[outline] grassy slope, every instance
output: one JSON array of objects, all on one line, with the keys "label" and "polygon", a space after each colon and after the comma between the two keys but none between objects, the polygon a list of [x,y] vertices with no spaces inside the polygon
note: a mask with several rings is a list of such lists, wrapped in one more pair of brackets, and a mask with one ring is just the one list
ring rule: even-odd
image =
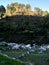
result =
[{"label": "grassy slope", "polygon": [[29,61],[35,64],[36,65],[49,65],[49,53],[43,53],[41,54],[31,54],[28,56],[23,58],[22,60],[25,61]]},{"label": "grassy slope", "polygon": [[26,65],[23,63],[21,63],[18,61],[7,58],[1,55],[0,56],[0,65]]},{"label": "grassy slope", "polygon": [[[29,63],[30,62],[35,64],[36,65],[49,65],[49,52],[43,52],[42,54],[38,53],[31,53],[26,56],[21,58],[20,60],[24,62],[28,62]],[[19,50],[17,51],[2,51],[3,54],[6,54],[11,57],[16,57],[16,58],[20,55],[26,52],[24,51],[26,50]]]}]

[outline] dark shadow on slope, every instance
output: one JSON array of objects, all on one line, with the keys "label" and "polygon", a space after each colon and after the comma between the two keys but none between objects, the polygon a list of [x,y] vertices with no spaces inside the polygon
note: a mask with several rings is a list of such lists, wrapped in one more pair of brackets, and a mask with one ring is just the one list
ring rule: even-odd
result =
[{"label": "dark shadow on slope", "polygon": [[[46,23],[45,23],[44,19],[45,20],[45,17],[42,17],[42,16],[27,16],[27,15],[15,15],[15,16],[8,16],[2,19],[0,19],[0,38],[6,41],[8,41],[8,42],[17,42],[20,43],[21,42],[21,43],[26,43],[27,44],[27,43],[33,43],[34,40],[36,43],[38,43],[38,44],[42,44],[43,42],[41,43],[41,42],[46,35],[47,38],[49,37],[47,37],[47,30],[45,30],[45,27],[48,29],[46,26],[43,25],[46,25]],[[49,42],[49,40],[48,41]],[[44,42],[45,43],[45,42]]]}]

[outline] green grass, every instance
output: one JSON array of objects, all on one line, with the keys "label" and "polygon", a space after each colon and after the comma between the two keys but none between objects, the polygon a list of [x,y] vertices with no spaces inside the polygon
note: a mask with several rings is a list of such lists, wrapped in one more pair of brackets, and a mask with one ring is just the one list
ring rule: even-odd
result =
[{"label": "green grass", "polygon": [[21,49],[19,50],[11,50],[1,51],[1,53],[6,54],[11,57],[13,57],[18,58],[19,56],[20,55],[26,52],[28,50],[26,49]]},{"label": "green grass", "polygon": [[23,58],[23,59],[21,60],[26,62],[27,61],[35,64],[36,65],[49,65],[49,53],[43,53],[41,54],[31,54]]},{"label": "green grass", "polygon": [[[28,55],[20,59],[21,61],[26,62],[30,62],[35,64],[36,65],[49,65],[49,52],[45,52],[41,54],[37,53],[31,53]],[[3,54],[6,54],[10,56],[11,57],[17,57],[26,51],[27,50],[20,50],[16,51],[4,51],[6,52],[2,51]]]},{"label": "green grass", "polygon": [[11,59],[8,58],[4,56],[0,55],[0,65],[26,65],[24,63]]},{"label": "green grass", "polygon": [[[30,62],[35,64],[36,65],[49,65],[49,52],[45,52],[41,53],[41,54],[36,51],[35,53],[31,53],[26,56],[21,58],[20,60],[24,62],[28,62],[29,63]],[[20,55],[27,52],[29,50],[25,49],[15,50],[8,50],[6,49],[5,51],[1,51],[1,53],[6,54],[10,57],[13,57],[18,58],[19,56]]]}]

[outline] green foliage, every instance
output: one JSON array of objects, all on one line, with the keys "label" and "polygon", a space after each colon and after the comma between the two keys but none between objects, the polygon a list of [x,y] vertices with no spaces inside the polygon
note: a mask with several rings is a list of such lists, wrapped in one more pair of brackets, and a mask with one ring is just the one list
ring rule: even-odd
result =
[{"label": "green foliage", "polygon": [[26,65],[24,63],[14,60],[8,58],[1,55],[0,56],[0,65],[6,65],[4,64],[9,65]]},{"label": "green foliage", "polygon": [[0,7],[0,16],[1,18],[5,15],[4,14],[6,11],[5,7],[2,5]]},{"label": "green foliage", "polygon": [[39,65],[49,65],[49,56],[48,58],[49,53],[45,52],[41,54],[35,53],[32,54],[32,52],[30,55],[23,58],[22,61],[28,61],[32,63],[32,64]]}]

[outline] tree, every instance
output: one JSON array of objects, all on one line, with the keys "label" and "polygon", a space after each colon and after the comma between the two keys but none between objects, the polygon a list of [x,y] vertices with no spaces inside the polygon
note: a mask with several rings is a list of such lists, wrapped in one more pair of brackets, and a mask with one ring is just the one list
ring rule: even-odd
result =
[{"label": "tree", "polygon": [[16,9],[16,7],[15,9],[14,4],[9,5],[8,3],[7,8],[7,9],[11,11],[10,12],[12,15],[14,11],[15,13]]},{"label": "tree", "polygon": [[48,15],[48,11],[44,11],[43,13],[43,17],[44,16]]},{"label": "tree", "polygon": [[39,16],[40,16],[44,13],[43,12],[40,8],[36,7],[34,9],[34,13]]},{"label": "tree", "polygon": [[25,4],[22,4],[22,8],[26,7],[25,6]]},{"label": "tree", "polygon": [[29,13],[29,11],[31,8],[30,4],[26,4],[25,9],[26,14],[28,15]]},{"label": "tree", "polygon": [[28,10],[32,8],[31,7],[30,4],[26,4],[25,8]]},{"label": "tree", "polygon": [[0,7],[0,17],[2,18],[4,15],[6,11],[5,7],[2,5]]}]

